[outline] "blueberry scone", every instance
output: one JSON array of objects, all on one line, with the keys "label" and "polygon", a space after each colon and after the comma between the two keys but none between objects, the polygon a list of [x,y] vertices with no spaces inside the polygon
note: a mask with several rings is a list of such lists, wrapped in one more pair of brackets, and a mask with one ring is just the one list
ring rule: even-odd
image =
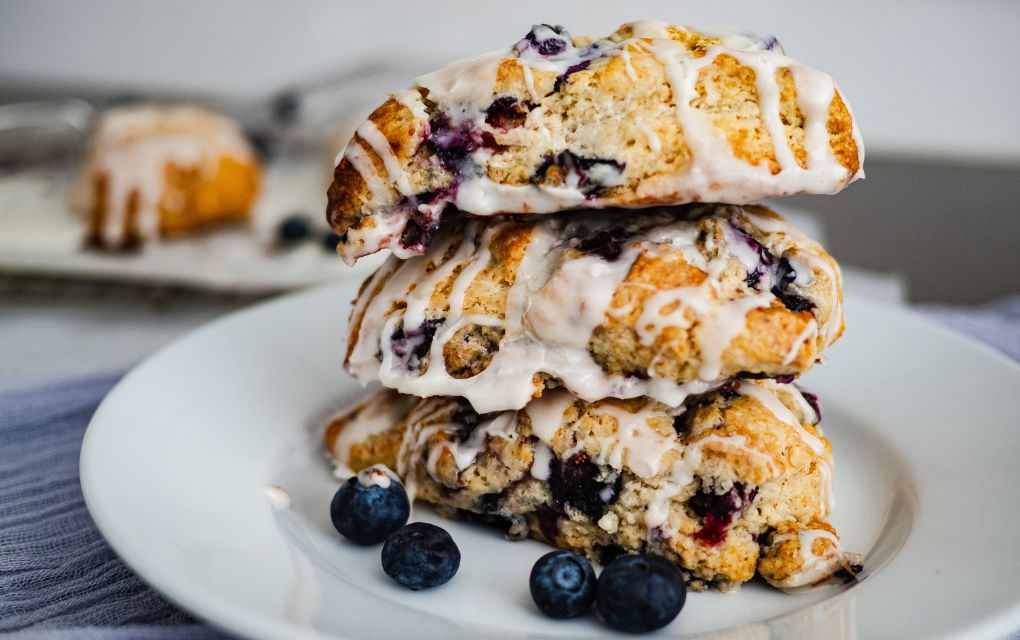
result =
[{"label": "blueberry scone", "polygon": [[459,217],[445,225],[425,255],[403,260],[393,257],[361,286],[349,327],[346,368],[363,383],[379,380],[386,386],[416,396],[462,396],[481,412],[521,408],[548,384],[562,385],[583,400],[648,396],[675,408],[690,394],[708,391],[734,378],[791,378],[807,370],[843,330],[840,272],[831,256],[775,213],[760,206],[688,205],[642,209],[621,217],[617,211],[588,211],[547,216]]},{"label": "blueberry scone", "polygon": [[89,245],[111,249],[131,248],[151,240],[200,230],[217,223],[247,219],[258,190],[260,170],[256,155],[237,124],[221,114],[194,107],[165,107],[144,106],[109,110],[98,121],[71,202],[87,219],[87,241]]},{"label": "blueberry scone", "polygon": [[561,27],[537,26],[515,45],[460,62],[419,78],[412,89],[395,94],[370,115],[339,157],[329,192],[328,218],[341,239],[339,252],[348,262],[387,247],[402,258],[423,253],[435,235],[445,211],[454,209],[475,215],[547,213],[578,208],[634,207],[702,202],[750,203],[764,198],[799,193],[835,193],[862,174],[863,146],[849,107],[831,77],[786,56],[775,38],[713,33],[651,21],[629,23],[604,39],[573,37]]},{"label": "blueberry scone", "polygon": [[459,398],[408,399],[388,390],[330,421],[325,437],[327,449],[344,471],[357,471],[379,463],[397,471],[413,496],[436,505],[443,514],[480,518],[503,524],[511,538],[532,537],[604,561],[622,553],[653,552],[672,560],[688,574],[692,587],[730,589],[758,574],[774,585],[786,588],[815,584],[842,570],[852,576],[860,570],[858,557],[841,551],[838,537],[828,519],[833,506],[831,446],[819,431],[816,399],[793,385],[767,381],[740,381],[692,400],[678,410],[648,398],[586,402],[561,389],[551,389],[521,410],[480,414]]}]

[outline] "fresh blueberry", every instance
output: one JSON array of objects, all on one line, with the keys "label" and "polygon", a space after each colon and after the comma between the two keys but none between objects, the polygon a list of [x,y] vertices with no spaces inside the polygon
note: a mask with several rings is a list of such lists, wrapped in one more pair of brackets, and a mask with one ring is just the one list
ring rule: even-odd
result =
[{"label": "fresh blueberry", "polygon": [[532,597],[539,609],[548,616],[555,618],[569,618],[581,615],[590,609],[595,600],[596,578],[593,568],[587,559],[571,551],[560,550],[551,552],[541,557],[532,568],[529,584]]},{"label": "fresh blueberry", "polygon": [[623,556],[615,560],[603,570],[597,584],[596,607],[603,619],[609,626],[628,632],[646,632],[661,628],[673,620],[683,608],[686,597],[686,587],[684,579],[678,568],[663,557],[649,554]]},{"label": "fresh blueberry", "polygon": [[381,466],[375,466],[363,470],[343,484],[333,497],[330,507],[331,520],[338,532],[357,544],[371,545],[381,543],[406,523],[410,512],[410,504],[403,486],[389,470]]},{"label": "fresh blueberry", "polygon": [[270,160],[275,156],[276,150],[276,138],[269,130],[249,129],[245,133],[256,154],[262,162],[266,162]]},{"label": "fresh blueberry", "polygon": [[459,567],[461,556],[459,549],[447,531],[433,524],[422,522],[415,522],[405,526],[391,535],[386,541],[382,550],[382,566],[385,573],[398,582],[413,590],[432,588],[448,582],[456,573]]},{"label": "fresh blueberry", "polygon": [[311,236],[312,230],[312,226],[307,216],[300,214],[292,214],[283,219],[277,226],[277,237],[280,242],[284,244],[294,244],[305,240]]},{"label": "fresh blueberry", "polygon": [[341,237],[333,231],[327,231],[322,238],[322,246],[324,250],[331,252],[335,252],[341,240]]},{"label": "fresh blueberry", "polygon": [[273,97],[271,104],[271,110],[273,119],[280,124],[290,125],[296,122],[300,113],[301,103],[301,98],[296,92],[290,91],[284,91]]}]

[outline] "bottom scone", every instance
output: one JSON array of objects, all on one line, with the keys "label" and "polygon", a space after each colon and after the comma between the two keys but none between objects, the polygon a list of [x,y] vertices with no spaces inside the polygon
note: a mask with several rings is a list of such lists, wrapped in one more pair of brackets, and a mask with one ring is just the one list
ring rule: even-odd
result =
[{"label": "bottom scone", "polygon": [[832,507],[832,446],[818,431],[819,414],[814,397],[793,385],[766,381],[743,381],[695,398],[679,411],[649,399],[582,401],[560,389],[550,390],[521,410],[479,415],[463,399],[439,397],[420,400],[385,390],[331,419],[325,433],[326,448],[342,470],[354,472],[379,463],[392,468],[406,483],[409,495],[434,504],[443,514],[482,518],[504,524],[509,537],[533,537],[562,548],[573,549],[603,563],[622,553],[657,552],[686,571],[691,589],[731,589],[759,574],[772,585],[783,589],[815,584],[843,571],[850,578],[860,571],[859,555],[844,553],[828,517]]}]

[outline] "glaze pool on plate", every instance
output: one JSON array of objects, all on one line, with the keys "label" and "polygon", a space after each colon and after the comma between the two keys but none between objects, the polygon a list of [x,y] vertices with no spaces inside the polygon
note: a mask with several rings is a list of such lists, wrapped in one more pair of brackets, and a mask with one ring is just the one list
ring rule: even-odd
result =
[{"label": "glaze pool on plate", "polygon": [[[565,622],[541,618],[529,600],[526,573],[546,547],[534,542],[507,543],[493,529],[444,522],[464,552],[460,573],[447,585],[431,592],[410,593],[383,577],[377,549],[353,549],[338,539],[328,520],[328,501],[337,485],[318,449],[316,432],[326,414],[363,392],[341,372],[343,321],[354,289],[337,285],[290,296],[219,320],[166,348],[130,373],[102,404],[88,430],[82,453],[82,485],[92,515],[114,548],[144,579],[196,614],[240,634],[258,638],[493,637],[592,636],[610,633],[591,619]],[[681,616],[661,634],[672,637],[800,637],[822,629],[827,637],[1000,637],[1020,628],[1020,579],[1013,535],[1020,527],[1020,512],[1007,506],[1020,503],[1020,467],[1013,458],[1020,449],[1020,369],[982,347],[905,313],[862,299],[849,298],[847,336],[829,352],[830,363],[809,373],[804,386],[822,396],[825,431],[835,447],[836,523],[848,548],[866,553],[866,577],[854,586],[789,595],[752,583],[736,595],[693,594]],[[273,511],[260,487],[281,483],[294,498],[290,511]]]}]

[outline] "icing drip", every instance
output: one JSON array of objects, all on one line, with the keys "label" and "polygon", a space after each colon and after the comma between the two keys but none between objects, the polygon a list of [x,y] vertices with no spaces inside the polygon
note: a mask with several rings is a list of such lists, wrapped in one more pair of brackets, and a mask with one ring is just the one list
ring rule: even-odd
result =
[{"label": "icing drip", "polygon": [[551,465],[554,457],[551,448],[543,443],[539,443],[534,447],[533,460],[531,471],[531,475],[536,479],[543,481],[547,481],[550,477]]},{"label": "icing drip", "polygon": [[655,153],[659,153],[662,148],[661,142],[658,136],[652,128],[643,122],[638,122],[636,125],[638,128],[646,138],[650,150]]},{"label": "icing drip", "polygon": [[788,365],[794,361],[802,345],[809,340],[814,338],[818,330],[818,323],[813,319],[808,322],[803,330],[793,342],[791,347],[781,364]]},{"label": "icing drip", "polygon": [[628,467],[637,477],[648,478],[661,474],[663,470],[663,458],[670,452],[682,456],[682,448],[677,442],[674,433],[662,434],[649,425],[648,419],[656,415],[661,415],[661,411],[655,411],[652,404],[648,403],[636,412],[632,412],[609,402],[599,402],[591,410],[591,416],[611,416],[617,425],[612,439],[606,439],[599,443],[594,460],[599,464],[608,465],[618,470]]},{"label": "icing drip", "polygon": [[[752,397],[765,407],[779,420],[795,428],[802,441],[817,455],[826,456],[826,448],[820,439],[807,431],[790,409],[781,401],[775,391],[767,388],[763,385],[741,380],[736,392],[742,395]],[[801,395],[797,392],[788,394],[792,397]]]},{"label": "icing drip", "polygon": [[422,102],[420,93],[416,90],[404,90],[392,94],[392,97],[399,103],[411,111],[416,120],[421,121],[427,121],[429,118],[426,106]]},{"label": "icing drip", "polygon": [[347,467],[350,461],[350,451],[354,445],[364,442],[372,436],[386,432],[407,415],[416,400],[387,389],[375,393],[360,403],[336,413],[327,421],[331,424],[341,422],[342,428],[330,447],[334,459],[344,467],[338,470],[338,475],[345,477],[353,474]]},{"label": "icing drip", "polygon": [[361,145],[353,139],[342,153],[342,157],[348,159],[353,167],[357,170],[365,181],[370,193],[369,203],[373,205],[382,201],[389,194],[390,188],[389,184],[383,181],[376,171],[371,159]]},{"label": "icing drip", "polygon": [[524,410],[527,414],[530,421],[532,434],[544,443],[551,445],[564,419],[564,415],[567,409],[572,406],[575,400],[571,394],[562,388],[556,388],[547,391],[540,397],[527,404]]},{"label": "icing drip", "polygon": [[[815,584],[832,576],[844,564],[844,555],[840,547],[838,538],[829,531],[822,529],[808,529],[799,531],[795,534],[785,534],[773,537],[772,546],[797,538],[801,563],[800,568],[782,581],[772,582],[774,586],[781,588],[795,588]],[[832,545],[826,545],[820,555],[814,554],[814,542],[820,539],[831,541]]]},{"label": "icing drip", "polygon": [[400,483],[400,480],[393,471],[381,463],[361,470],[356,476],[359,484],[363,487],[368,488],[373,486],[377,486],[387,490],[393,482]]},{"label": "icing drip", "polygon": [[400,160],[395,154],[388,140],[385,136],[371,120],[366,120],[357,130],[358,136],[366,142],[381,159],[388,173],[391,182],[402,195],[409,196],[413,193]]},{"label": "icing drip", "polygon": [[524,319],[531,334],[551,347],[563,346],[578,349],[585,349],[594,329],[603,322],[616,288],[626,276],[636,256],[636,252],[631,251],[629,257],[610,262],[595,256],[584,256],[562,262],[545,285],[531,297],[524,315]]}]

